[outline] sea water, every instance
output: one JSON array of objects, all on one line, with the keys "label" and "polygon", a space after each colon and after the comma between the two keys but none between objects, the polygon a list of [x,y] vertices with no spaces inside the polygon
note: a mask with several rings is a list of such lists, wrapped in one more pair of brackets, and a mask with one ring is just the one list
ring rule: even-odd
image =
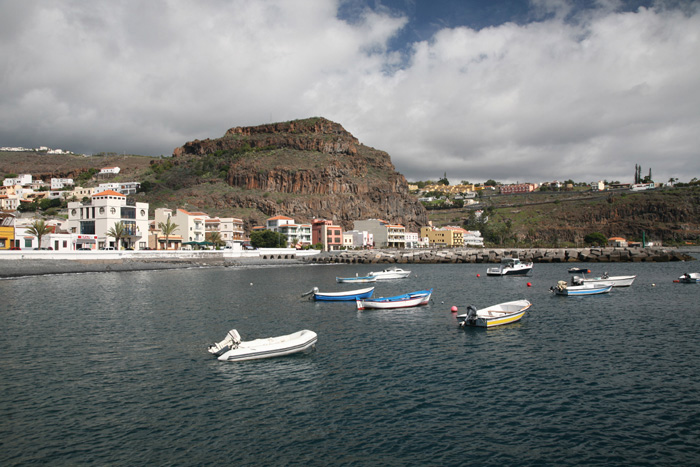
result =
[{"label": "sea water", "polygon": [[[699,263],[576,264],[609,275],[638,274],[634,285],[601,296],[555,297],[548,288],[571,277],[565,264],[536,264],[530,277],[486,277],[486,264],[404,265],[413,272],[408,279],[375,283],[377,297],[433,287],[433,300],[428,306],[410,309],[357,311],[354,302],[312,302],[300,296],[315,286],[322,291],[351,290],[359,285],[336,283],[334,278],[368,274],[376,265],[324,265],[199,269],[122,273],[54,275],[0,281],[0,465],[470,465],[687,465],[700,464],[700,285],[673,283],[682,273],[700,270]],[[207,344],[223,339],[235,327],[245,340],[311,329],[319,335],[316,350],[281,358],[235,363],[219,362],[207,352]],[[484,306],[519,299],[531,300],[533,307],[519,323],[492,329],[460,328],[450,307]]]}]

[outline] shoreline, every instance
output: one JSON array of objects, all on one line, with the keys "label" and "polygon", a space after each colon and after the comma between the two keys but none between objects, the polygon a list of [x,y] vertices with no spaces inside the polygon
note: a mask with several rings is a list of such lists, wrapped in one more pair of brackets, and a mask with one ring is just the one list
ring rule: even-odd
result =
[{"label": "shoreline", "polygon": [[175,259],[153,260],[131,260],[127,259],[105,260],[66,260],[32,259],[5,261],[0,261],[0,279],[6,279],[46,275],[94,273],[149,271],[202,268],[227,268],[231,267],[240,268],[262,266],[273,266],[307,264],[297,259],[264,259],[256,257],[247,257],[232,259]]},{"label": "shoreline", "polygon": [[13,260],[0,258],[0,279],[4,279],[44,275],[116,272],[151,271],[196,268],[221,268],[272,267],[302,265],[343,264],[419,264],[462,263],[499,263],[503,257],[518,257],[523,260],[539,263],[654,262],[696,261],[690,253],[698,254],[696,250],[682,251],[676,248],[643,248],[529,249],[441,249],[419,250],[373,250],[322,252],[312,256],[300,256],[263,253],[257,256],[247,256],[227,257],[219,256],[199,257],[137,258],[73,259],[52,259],[26,258]]}]

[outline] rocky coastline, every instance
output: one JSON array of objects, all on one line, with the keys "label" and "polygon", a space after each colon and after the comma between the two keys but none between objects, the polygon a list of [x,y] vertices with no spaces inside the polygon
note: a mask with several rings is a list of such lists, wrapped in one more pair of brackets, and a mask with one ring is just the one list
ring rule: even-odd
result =
[{"label": "rocky coastline", "polygon": [[343,251],[308,257],[303,261],[315,263],[419,263],[500,263],[502,258],[515,257],[536,263],[617,262],[656,262],[691,261],[697,259],[675,248],[635,248],[605,247],[603,248],[569,248],[485,249],[481,248],[459,249],[397,250],[375,250]]}]

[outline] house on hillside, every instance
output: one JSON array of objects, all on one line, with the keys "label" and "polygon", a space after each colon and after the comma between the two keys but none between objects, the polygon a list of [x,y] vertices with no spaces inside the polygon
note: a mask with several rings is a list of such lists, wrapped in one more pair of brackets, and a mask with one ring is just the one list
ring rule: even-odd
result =
[{"label": "house on hillside", "polygon": [[626,239],[622,237],[610,237],[607,242],[608,246],[617,247],[627,247],[628,243]]}]

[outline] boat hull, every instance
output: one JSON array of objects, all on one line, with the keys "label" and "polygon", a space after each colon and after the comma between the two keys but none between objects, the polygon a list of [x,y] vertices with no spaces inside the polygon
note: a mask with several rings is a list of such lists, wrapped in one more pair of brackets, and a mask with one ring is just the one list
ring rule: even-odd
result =
[{"label": "boat hull", "polygon": [[371,283],[376,282],[377,278],[375,277],[366,276],[364,277],[352,277],[346,278],[336,277],[336,281],[339,283]]},{"label": "boat hull", "polygon": [[565,289],[561,290],[556,288],[554,291],[556,295],[565,296],[577,296],[596,295],[600,294],[609,293],[612,289],[612,284],[607,286],[596,286],[592,287],[584,286],[569,286]]},{"label": "boat hull", "polygon": [[631,286],[636,278],[636,274],[631,276],[615,276],[595,278],[585,278],[581,279],[582,285],[593,285],[598,287],[602,286],[623,287],[627,287]]},{"label": "boat hull", "polygon": [[511,269],[501,270],[499,268],[487,269],[487,276],[523,276],[527,275],[531,272],[532,268],[528,267],[529,268],[522,268],[515,270]]},{"label": "boat hull", "polygon": [[428,304],[430,300],[432,292],[432,288],[428,291],[415,292],[398,296],[374,299],[358,300],[356,302],[358,310],[373,309],[390,309],[407,308],[421,306]]},{"label": "boat hull", "polygon": [[328,292],[330,293],[316,292],[313,293],[313,299],[317,301],[355,301],[359,299],[370,299],[374,291],[374,287],[344,292]]},{"label": "boat hull", "polygon": [[317,334],[309,330],[303,330],[289,335],[241,342],[237,347],[230,350],[217,357],[221,361],[226,361],[230,362],[262,359],[279,357],[297,353],[308,349],[314,347],[317,342]]}]

